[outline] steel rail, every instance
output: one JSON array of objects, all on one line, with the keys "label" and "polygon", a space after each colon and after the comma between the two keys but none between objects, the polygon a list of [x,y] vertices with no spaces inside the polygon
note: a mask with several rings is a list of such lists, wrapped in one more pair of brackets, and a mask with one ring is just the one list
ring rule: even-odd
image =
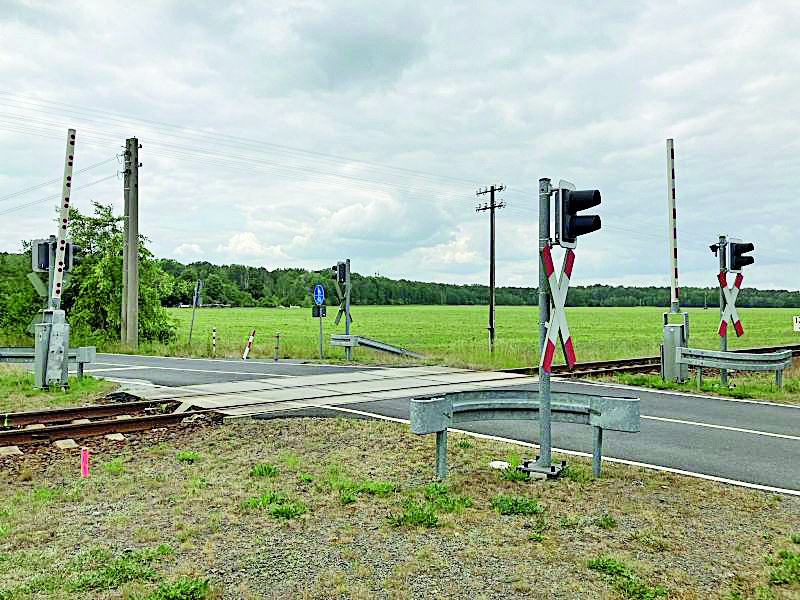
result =
[{"label": "steel rail", "polygon": [[[22,427],[26,425],[39,423],[43,424],[67,422],[78,418],[100,418],[127,414],[131,412],[139,412],[166,402],[146,400],[130,402],[96,405],[89,405],[32,411],[0,414],[0,421],[3,427]],[[173,401],[166,401],[167,404]]]}]

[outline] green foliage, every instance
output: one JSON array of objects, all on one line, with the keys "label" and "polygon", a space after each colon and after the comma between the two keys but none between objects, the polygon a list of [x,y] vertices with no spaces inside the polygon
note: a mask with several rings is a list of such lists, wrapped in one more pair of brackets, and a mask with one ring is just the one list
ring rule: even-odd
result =
[{"label": "green foliage", "polygon": [[793,543],[796,544],[800,544],[800,533],[793,533],[790,538]]},{"label": "green foliage", "polygon": [[70,591],[79,592],[91,590],[105,591],[115,589],[127,582],[134,581],[151,581],[159,578],[150,564],[159,552],[144,550],[135,550],[126,553],[110,562],[106,562],[107,555],[100,553],[88,556],[88,571],[69,585]]},{"label": "green foliage", "polygon": [[459,448],[464,449],[468,449],[473,447],[472,443],[467,439],[462,439],[457,442],[456,446]]},{"label": "green foliage", "polygon": [[600,528],[608,530],[616,528],[618,522],[613,517],[609,515],[605,515],[594,520],[593,524]]},{"label": "green foliage", "polygon": [[161,583],[157,589],[146,596],[132,596],[130,600],[202,600],[208,597],[210,590],[210,583],[208,579],[181,579],[171,583]]},{"label": "green foliage", "polygon": [[[71,335],[76,342],[100,344],[104,342],[119,340],[121,316],[122,264],[122,217],[114,217],[111,205],[94,204],[95,216],[86,216],[72,208],[70,212],[71,237],[74,243],[87,250],[86,259],[73,272],[71,286],[65,290],[64,304],[71,326]],[[169,294],[173,286],[172,278],[164,272],[145,246],[146,238],[140,235],[139,252],[139,340],[151,340],[167,343],[175,338],[175,325],[160,303]]]},{"label": "green foliage", "polygon": [[284,494],[271,491],[260,496],[250,498],[245,504],[246,508],[264,510],[273,517],[277,518],[292,519],[306,512],[306,508],[304,504],[298,501],[290,501],[288,497]]},{"label": "green foliage", "polygon": [[112,475],[117,475],[121,474],[124,470],[121,457],[115,457],[111,462],[102,464],[102,469],[108,473]]},{"label": "green foliage", "polygon": [[260,464],[255,466],[250,470],[249,475],[252,477],[276,477],[278,474],[278,469],[274,466],[270,464]]},{"label": "green foliage", "polygon": [[501,479],[514,482],[522,482],[530,480],[530,476],[528,473],[518,470],[521,463],[518,455],[511,453],[508,458],[508,466],[500,474]]},{"label": "green foliage", "polygon": [[796,554],[786,550],[782,550],[778,553],[781,561],[775,569],[769,574],[769,582],[773,585],[783,585],[800,584],[800,554]]},{"label": "green foliage", "polygon": [[180,462],[191,464],[199,460],[200,458],[199,454],[193,451],[183,451],[176,454],[176,459]]},{"label": "green foliage", "polygon": [[574,466],[570,466],[563,469],[559,474],[559,479],[564,479],[578,483],[587,483],[593,481],[594,479],[593,475],[588,470]]},{"label": "green foliage", "polygon": [[434,483],[425,488],[425,498],[436,511],[448,513],[460,512],[465,508],[472,506],[472,502],[469,497],[458,495],[451,495],[447,486],[442,484]]},{"label": "green foliage", "polygon": [[526,515],[542,513],[545,509],[539,506],[536,499],[519,496],[511,496],[499,495],[492,498],[490,502],[493,509],[498,511],[501,515]]},{"label": "green foliage", "polygon": [[617,591],[627,598],[638,600],[653,600],[667,594],[661,586],[652,587],[642,583],[630,568],[623,563],[607,556],[601,556],[600,558],[588,561],[587,566],[591,569],[604,574],[609,580]]},{"label": "green foliage", "polygon": [[427,503],[421,503],[413,500],[409,500],[404,505],[404,512],[396,515],[392,515],[388,517],[389,524],[395,527],[408,526],[417,526],[429,528],[433,528],[438,526],[438,518],[434,511],[434,507]]}]

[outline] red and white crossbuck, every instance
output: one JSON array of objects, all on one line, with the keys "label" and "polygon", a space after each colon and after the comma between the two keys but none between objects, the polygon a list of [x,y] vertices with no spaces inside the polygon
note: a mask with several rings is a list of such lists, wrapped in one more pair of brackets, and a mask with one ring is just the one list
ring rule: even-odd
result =
[{"label": "red and white crossbuck", "polygon": [[743,336],[743,328],[736,309],[735,302],[739,292],[743,278],[742,273],[737,274],[733,287],[729,288],[727,282],[725,272],[720,272],[718,278],[721,288],[724,302],[724,306],[719,326],[718,332],[721,337],[726,336],[728,319],[732,320],[737,337]]},{"label": "red and white crossbuck", "polygon": [[575,365],[576,360],[573,346],[567,323],[564,307],[575,257],[573,250],[567,248],[564,257],[564,261],[559,279],[556,278],[551,252],[552,245],[546,244],[542,251],[542,259],[550,290],[551,305],[550,316],[547,326],[547,332],[545,346],[540,359],[539,368],[550,374],[556,346],[556,339],[560,339],[565,358],[570,369]]}]

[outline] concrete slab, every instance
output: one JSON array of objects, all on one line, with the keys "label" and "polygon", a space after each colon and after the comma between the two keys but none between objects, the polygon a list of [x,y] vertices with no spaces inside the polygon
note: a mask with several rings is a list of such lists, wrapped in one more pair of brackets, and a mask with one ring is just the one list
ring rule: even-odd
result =
[{"label": "concrete slab", "polygon": [[68,439],[63,439],[54,441],[53,445],[62,450],[72,449],[79,448],[78,444],[71,438],[66,438]]},{"label": "concrete slab", "polygon": [[520,374],[485,371],[486,372],[476,372],[468,372],[426,376],[426,379],[433,382],[452,383],[459,383],[475,381],[497,381],[519,379],[525,378],[525,376]]},{"label": "concrete slab", "polygon": [[37,429],[41,429],[45,428],[45,424],[36,423],[32,423],[34,424],[29,424],[25,426],[25,429],[30,430]]},{"label": "concrete slab", "polygon": [[121,433],[112,433],[110,434],[105,434],[104,438],[111,441],[123,441],[127,438]]},{"label": "concrete slab", "polygon": [[18,446],[12,445],[14,446],[8,446],[0,447],[0,457],[6,456],[19,455],[23,454]]},{"label": "concrete slab", "polygon": [[86,424],[91,423],[90,419],[84,418],[78,418],[80,419],[75,419],[70,422],[73,424]]}]

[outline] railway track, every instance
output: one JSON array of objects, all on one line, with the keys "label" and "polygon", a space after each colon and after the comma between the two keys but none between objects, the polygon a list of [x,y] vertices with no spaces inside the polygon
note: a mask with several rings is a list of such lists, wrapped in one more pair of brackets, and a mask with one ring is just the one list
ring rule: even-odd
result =
[{"label": "railway track", "polygon": [[[175,412],[180,404],[191,400],[192,394],[176,394],[152,400],[116,403],[90,406],[62,408],[0,415],[2,422],[0,429],[0,446],[25,445],[41,442],[52,442],[66,438],[77,439],[117,433],[135,432],[177,425],[187,419],[208,418],[216,421],[221,415],[212,409]],[[565,365],[554,365],[553,374],[572,378],[625,373],[659,372],[660,368],[660,357],[641,357],[636,358],[578,363],[571,372]],[[795,357],[800,357],[800,344],[788,346],[753,348],[735,351],[741,352],[764,353],[789,348]],[[537,375],[537,367],[522,367],[501,370],[505,372],[527,375]],[[201,396],[214,395],[204,391]]]},{"label": "railway track", "polygon": [[[645,357],[576,363],[572,371],[565,365],[553,365],[552,374],[570,378],[606,375],[612,375],[622,373],[641,373],[660,372],[660,356]],[[788,349],[792,350],[794,357],[800,357],[800,344],[788,345],[731,350],[732,352],[751,353],[765,353]],[[501,370],[505,372],[516,373],[528,375],[538,375],[538,367],[522,367]]]},{"label": "railway track", "polygon": [[119,403],[12,413],[2,415],[2,429],[0,429],[0,447],[27,445],[39,442],[52,442],[64,439],[78,439],[117,433],[143,431],[176,425],[188,418],[196,419],[200,415],[215,418],[216,412],[208,410],[189,411],[181,413],[173,412],[179,403],[167,400],[155,402],[151,401]]}]

